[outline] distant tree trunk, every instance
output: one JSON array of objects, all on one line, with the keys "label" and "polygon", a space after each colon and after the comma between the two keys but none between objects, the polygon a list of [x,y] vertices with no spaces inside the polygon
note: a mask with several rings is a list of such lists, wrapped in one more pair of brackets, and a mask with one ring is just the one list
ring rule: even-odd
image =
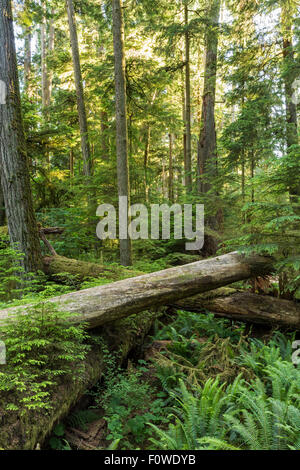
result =
[{"label": "distant tree trunk", "polygon": [[[30,92],[29,91],[29,85],[31,70],[31,42],[32,38],[31,27],[29,26],[25,26],[24,29],[25,40],[24,43],[24,88],[26,93]],[[25,0],[24,6],[25,12],[28,12],[30,8],[29,1],[30,0]]]},{"label": "distant tree trunk", "polygon": [[48,105],[48,101],[47,100],[48,94],[47,90],[48,86],[47,61],[46,59],[47,51],[47,35],[46,12],[46,5],[45,1],[42,2],[43,14],[41,26],[41,70],[42,74],[41,78],[42,82],[42,102],[43,110],[45,110]]},{"label": "distant tree trunk", "polygon": [[254,185],[255,167],[255,162],[254,153],[252,149],[251,154],[251,202],[254,203],[255,201],[255,192]]},{"label": "distant tree trunk", "polygon": [[74,150],[75,149],[71,148],[69,156],[69,167],[71,181],[73,179],[74,175]]},{"label": "distant tree trunk", "polygon": [[[293,145],[297,145],[299,143],[298,138],[297,106],[293,99],[293,95],[294,91],[293,87],[293,83],[297,76],[295,72],[296,70],[293,43],[293,33],[292,29],[293,21],[293,9],[290,4],[290,3],[286,1],[282,1],[281,20],[283,47],[284,77],[286,109],[286,135],[287,149],[290,149]],[[290,197],[292,202],[298,202],[294,199],[300,197],[300,186],[297,184],[293,184],[293,176],[292,174],[290,188]]]},{"label": "distant tree trunk", "polygon": [[106,111],[102,110],[100,115],[101,123],[101,152],[102,152],[101,156],[103,160],[107,161],[109,158],[109,154],[108,137],[107,133],[108,129],[108,116]]},{"label": "distant tree trunk", "polygon": [[[128,199],[128,208],[130,204],[130,189],[129,176],[128,153],[128,140],[127,117],[126,94],[125,59],[124,34],[124,23],[122,9],[122,0],[113,0],[113,34],[115,65],[115,78],[116,110],[116,136],[117,158],[118,191],[119,197],[126,196]],[[132,263],[132,256],[131,241],[128,237],[129,234],[124,234],[127,238],[120,239],[120,261],[123,266],[130,266]]]},{"label": "distant tree trunk", "polygon": [[24,61],[24,87],[27,92],[29,87],[29,82],[31,71],[31,41],[32,37],[30,32],[27,32],[25,38],[24,50],[25,54]]},{"label": "distant tree trunk", "polygon": [[42,259],[38,231],[33,206],[26,150],[26,145],[23,127],[19,86],[11,4],[11,0],[0,0],[0,79],[5,82],[7,89],[6,105],[0,105],[0,147],[1,181],[4,196],[8,227],[11,242],[13,246],[17,245],[19,250],[25,255],[21,263],[27,272],[32,272],[42,268]]},{"label": "distant tree trunk", "polygon": [[190,40],[188,28],[189,22],[188,9],[188,5],[186,2],[184,6],[185,22],[185,58],[186,62],[185,73],[185,90],[186,112],[185,120],[186,128],[186,149],[185,172],[186,176],[185,181],[186,188],[188,192],[192,192],[192,158],[191,135],[191,97],[190,74]]},{"label": "distant tree trunk", "polygon": [[[51,17],[49,27],[49,36],[48,49],[50,54],[52,54],[54,50],[55,42],[55,36],[54,15],[54,10],[52,7],[51,13]],[[53,73],[52,69],[49,69],[48,72],[48,106],[50,105],[51,101],[52,89]]]},{"label": "distant tree trunk", "polygon": [[183,153],[184,171],[185,175],[184,176],[184,186],[186,186],[186,154],[187,156],[186,149],[186,102],[185,83],[184,72],[182,68],[182,117],[184,125],[183,138]]},{"label": "distant tree trunk", "polygon": [[174,201],[174,191],[173,172],[173,136],[170,132],[169,137],[169,201],[172,202]]},{"label": "distant tree trunk", "polygon": [[144,176],[145,194],[145,198],[146,202],[149,202],[149,193],[148,172],[148,166],[149,158],[150,146],[151,132],[151,128],[150,124],[147,124],[146,129],[145,135],[146,137],[145,145],[144,158]]},{"label": "distant tree trunk", "polygon": [[85,104],[84,97],[82,76],[81,71],[79,50],[74,7],[72,0],[66,0],[66,4],[67,10],[71,44],[74,73],[76,93],[77,97],[77,105],[81,139],[81,145],[83,160],[83,172],[85,176],[90,177],[92,174],[92,165],[90,147],[88,133],[88,128]]}]

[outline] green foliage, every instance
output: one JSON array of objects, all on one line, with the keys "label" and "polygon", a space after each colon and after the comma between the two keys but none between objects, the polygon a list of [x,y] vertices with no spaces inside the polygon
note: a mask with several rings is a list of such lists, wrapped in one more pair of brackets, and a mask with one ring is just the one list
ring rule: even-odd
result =
[{"label": "green foliage", "polygon": [[[195,390],[195,395],[188,390],[182,381],[180,381],[180,396],[174,395],[178,405],[173,408],[175,416],[175,424],[171,424],[167,432],[163,431],[152,425],[153,428],[161,438],[160,441],[152,439],[153,443],[160,448],[171,450],[193,450],[198,448],[198,441],[201,437],[210,436],[221,439],[225,434],[224,424],[222,417],[224,412],[230,403],[232,398],[232,392],[224,391],[224,384],[220,385],[218,380],[209,379],[202,388]],[[235,390],[239,379],[237,380],[230,390]]]},{"label": "green foliage", "polygon": [[11,410],[20,409],[51,409],[51,398],[62,376],[70,380],[81,380],[81,375],[83,371],[83,362],[88,347],[83,343],[87,336],[84,331],[85,325],[75,326],[67,322],[69,315],[58,310],[55,304],[40,304],[29,308],[26,313],[22,312],[17,314],[2,322],[0,334],[1,340],[5,342],[7,353],[7,365],[0,369],[0,385],[1,401],[5,403],[6,408]]},{"label": "green foliage", "polygon": [[[300,388],[300,370],[291,363],[293,335],[286,336],[276,331],[267,344],[255,339],[241,342],[232,360],[238,367],[235,380],[229,386],[221,372],[215,379],[210,378],[205,382],[192,386],[187,371],[182,368],[180,379],[174,375],[174,371],[178,370],[179,354],[170,357],[168,369],[158,368],[157,373],[172,399],[172,420],[167,431],[150,423],[158,438],[151,439],[156,448],[172,450],[195,450],[199,449],[222,450],[286,450],[299,448]],[[173,326],[168,326],[169,329],[173,335]],[[220,362],[214,365],[219,366]]]},{"label": "green foliage", "polygon": [[69,426],[85,431],[87,430],[87,425],[92,422],[96,420],[99,416],[95,412],[93,409],[89,409],[85,410],[79,410],[74,412],[69,415],[65,423]]},{"label": "green foliage", "polygon": [[145,370],[144,366],[137,369],[139,370],[131,370],[126,373],[114,375],[114,377],[105,382],[106,389],[99,399],[99,403],[104,410],[109,432],[107,436],[107,440],[119,440],[123,449],[132,449],[136,446],[141,446],[146,444],[152,432],[147,425],[148,422],[156,422],[163,423],[166,419],[162,411],[165,405],[163,398],[155,398],[155,390],[148,383],[143,381],[142,375]]},{"label": "green foliage", "polygon": [[60,450],[58,451],[65,450],[71,450],[70,444],[68,442],[64,437],[65,433],[65,428],[63,424],[59,422],[54,428],[52,432],[52,436],[49,440],[49,444],[52,450]]}]

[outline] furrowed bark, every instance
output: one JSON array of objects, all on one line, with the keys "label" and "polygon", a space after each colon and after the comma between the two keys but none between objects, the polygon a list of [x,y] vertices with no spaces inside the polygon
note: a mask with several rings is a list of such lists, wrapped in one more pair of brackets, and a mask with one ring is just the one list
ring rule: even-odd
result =
[{"label": "furrowed bark", "polygon": [[23,127],[15,45],[11,4],[11,0],[0,0],[0,80],[6,84],[7,95],[4,104],[0,104],[0,150],[1,182],[4,198],[9,234],[12,245],[17,247],[24,255],[21,264],[26,272],[34,272],[41,269],[42,261],[40,245],[36,221],[33,206],[30,182],[25,138]]},{"label": "furrowed bark", "polygon": [[[134,314],[155,306],[162,306],[181,299],[231,284],[232,283],[272,272],[272,262],[270,258],[253,255],[246,257],[237,253],[231,253],[219,257],[136,277],[93,288],[71,293],[50,299],[46,302],[55,302],[61,310],[74,314],[74,318],[69,321],[76,323],[87,322],[89,328],[94,328],[102,325]],[[0,321],[17,312],[26,312],[26,308],[22,306],[0,311]]]},{"label": "furrowed bark", "polygon": [[292,328],[294,330],[300,330],[300,304],[291,301],[279,299],[273,297],[260,295],[248,292],[236,292],[232,295],[228,295],[224,297],[220,296],[213,298],[206,297],[199,295],[172,303],[171,306],[184,310],[194,312],[205,313],[205,311],[209,311],[219,316],[239,321],[275,326]]}]

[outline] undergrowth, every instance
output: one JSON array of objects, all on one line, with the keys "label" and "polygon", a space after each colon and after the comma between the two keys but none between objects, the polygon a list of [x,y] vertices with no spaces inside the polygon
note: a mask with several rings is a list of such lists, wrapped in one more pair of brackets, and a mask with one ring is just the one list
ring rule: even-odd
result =
[{"label": "undergrowth", "polygon": [[[130,362],[126,370],[114,367],[114,360],[107,350],[107,372],[104,379],[93,392],[94,403],[91,409],[99,410],[106,423],[105,448],[167,450],[279,450],[300,449],[300,370],[292,362],[292,345],[295,335],[275,331],[263,339],[257,339],[240,324],[217,318],[210,314],[196,314],[180,311],[175,320],[167,325],[158,321],[147,354],[147,360],[139,360],[135,365]],[[58,446],[67,448],[63,435]],[[74,422],[78,416],[72,415],[68,419]],[[85,409],[82,418],[88,419]],[[79,426],[89,425],[77,422]]]}]

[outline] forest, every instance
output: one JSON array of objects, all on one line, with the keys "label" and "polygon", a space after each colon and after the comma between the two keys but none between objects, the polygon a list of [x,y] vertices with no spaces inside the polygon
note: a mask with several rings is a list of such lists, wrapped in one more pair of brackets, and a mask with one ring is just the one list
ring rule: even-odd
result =
[{"label": "forest", "polygon": [[299,140],[300,78],[300,0],[0,0],[0,450],[83,451],[121,452],[214,451],[300,450],[300,144]]}]

